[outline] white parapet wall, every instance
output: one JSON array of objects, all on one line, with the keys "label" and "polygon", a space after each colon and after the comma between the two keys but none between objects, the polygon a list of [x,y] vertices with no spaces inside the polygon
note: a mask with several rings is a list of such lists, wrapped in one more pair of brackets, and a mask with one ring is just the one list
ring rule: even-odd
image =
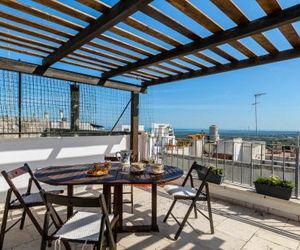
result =
[{"label": "white parapet wall", "polygon": [[[230,203],[235,204],[252,209],[257,212],[271,214],[283,217],[292,220],[300,222],[300,199],[292,198],[289,200],[285,200],[269,196],[256,193],[254,188],[240,186],[229,183],[225,183],[218,185],[213,183],[209,183],[209,189],[211,197],[219,200],[223,200]],[[195,187],[200,186],[201,183],[198,179],[194,179],[194,183]],[[180,185],[184,179],[184,177],[173,182]]]},{"label": "white parapet wall", "polygon": [[264,212],[276,215],[296,221],[300,221],[300,200],[296,199],[290,199],[289,201],[276,198],[256,193],[253,189],[237,186],[230,184],[226,184],[218,185],[210,183],[209,187],[210,187],[211,196],[229,202],[243,206],[251,208],[257,211]]},{"label": "white parapet wall", "polygon": [[[112,136],[93,136],[71,137],[58,137],[33,138],[11,139],[6,139],[0,140],[0,171],[4,170],[8,171],[18,167],[22,166],[25,162],[29,164],[32,169],[41,168],[49,166],[53,166],[77,164],[98,162],[104,160],[104,155],[112,155],[121,150],[129,149],[130,145],[130,135],[114,135]],[[3,202],[8,186],[2,176],[0,176],[0,202]],[[145,144],[146,137],[140,135],[139,138],[140,150],[141,148],[140,157],[145,158],[146,147],[141,145]],[[27,184],[28,176],[20,177],[16,182],[17,188],[25,188]]]}]

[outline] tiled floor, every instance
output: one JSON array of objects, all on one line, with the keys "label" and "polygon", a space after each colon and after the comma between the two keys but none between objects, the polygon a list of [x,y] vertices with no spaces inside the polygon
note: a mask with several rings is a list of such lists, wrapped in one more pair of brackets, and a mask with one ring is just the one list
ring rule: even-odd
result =
[{"label": "tiled floor", "polygon": [[[167,223],[162,222],[164,216],[169,207],[172,200],[162,189],[158,190],[158,221],[160,229],[160,233],[141,233],[131,234],[127,233],[118,235],[118,249],[209,249],[296,249],[300,250],[300,223],[275,216],[254,211],[250,209],[215,200],[212,205],[215,228],[215,234],[211,235],[208,222],[204,217],[200,216],[196,220],[192,217],[189,219],[190,225],[185,226],[180,238],[175,242],[172,238],[177,229],[177,225],[173,219],[169,219]],[[27,220],[25,229],[21,231],[16,227],[6,234],[4,245],[6,249],[22,250],[33,249],[39,249],[40,241],[40,237],[31,223]],[[127,213],[130,209],[125,206],[125,216],[128,223],[149,223],[149,217],[151,205],[150,190],[146,189],[135,188],[134,193],[135,205],[134,214]],[[188,206],[183,203],[179,203],[174,211],[180,220],[183,216]],[[42,223],[44,208],[34,210],[41,223]],[[16,210],[12,215],[9,223],[11,223],[21,214]],[[81,193],[84,195],[97,194],[98,190],[94,189]],[[199,203],[199,207],[206,212],[206,206]],[[81,249],[82,246],[78,245],[73,249]],[[65,212],[65,208],[61,208],[61,213]],[[1,210],[1,217],[2,219],[3,204]]]}]

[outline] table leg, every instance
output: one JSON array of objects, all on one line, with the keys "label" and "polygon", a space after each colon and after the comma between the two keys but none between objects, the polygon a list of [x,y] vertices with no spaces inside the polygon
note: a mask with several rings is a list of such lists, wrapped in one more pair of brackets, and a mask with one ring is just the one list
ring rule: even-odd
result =
[{"label": "table leg", "polygon": [[152,184],[152,210],[151,227],[152,231],[154,231],[158,232],[159,230],[157,223],[157,184]]},{"label": "table leg", "polygon": [[152,188],[151,192],[152,190],[151,197],[152,195],[151,212],[151,224],[149,225],[143,225],[125,226],[123,225],[121,229],[122,229],[121,232],[151,232],[149,231],[155,232],[159,232],[159,228],[157,224],[157,184],[152,184],[151,186]]},{"label": "table leg", "polygon": [[[68,197],[73,197],[74,191],[73,185],[68,185],[67,188],[67,193]],[[67,209],[67,217],[68,219],[73,216],[73,206],[68,206]]]},{"label": "table leg", "polygon": [[114,188],[114,215],[117,216],[118,214],[119,218],[116,224],[116,228],[117,232],[121,232],[123,229],[123,185],[115,185]]},{"label": "table leg", "polygon": [[106,204],[108,212],[111,213],[111,185],[105,185],[107,184],[103,185],[103,192],[105,199]]}]

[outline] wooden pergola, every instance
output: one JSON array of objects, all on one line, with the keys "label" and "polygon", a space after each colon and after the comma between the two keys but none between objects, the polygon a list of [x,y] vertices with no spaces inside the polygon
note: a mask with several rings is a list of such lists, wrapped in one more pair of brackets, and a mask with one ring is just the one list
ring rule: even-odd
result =
[{"label": "wooden pergola", "polygon": [[[109,6],[99,0],[76,0],[76,7],[70,5],[66,2],[55,0],[32,0],[28,1],[6,0],[0,0],[0,7],[5,5],[6,9],[0,8],[0,26],[5,29],[0,29],[0,49],[8,50],[35,57],[42,58],[42,63],[38,65],[23,60],[19,61],[6,58],[0,58],[0,68],[33,74],[130,91],[132,92],[131,113],[131,148],[137,153],[138,115],[139,92],[144,92],[148,87],[160,84],[234,70],[300,57],[300,37],[292,24],[300,20],[300,4],[283,9],[276,0],[255,0],[266,15],[251,21],[238,6],[231,0],[210,0],[227,17],[236,24],[233,28],[226,29],[205,14],[203,10],[188,0],[160,0],[170,6],[170,11],[175,9],[187,18],[192,19],[200,28],[208,31],[210,35],[202,36],[159,8],[154,7],[151,0],[121,0],[113,6]],[[276,47],[263,32],[278,29],[289,43],[291,48],[283,51]],[[87,68],[99,72],[98,77],[55,68],[57,61],[64,64]],[[267,52],[261,55],[246,46],[240,39],[251,38]],[[132,16],[138,12],[155,20],[154,25],[148,25],[144,21]],[[224,49],[221,45],[228,45],[243,55],[243,59],[238,58]],[[128,82],[113,80],[117,76],[122,76],[128,79],[132,78],[140,80],[140,84],[132,84]],[[173,35],[160,31],[157,26],[157,22],[171,30]],[[173,34],[180,33],[190,42],[184,43]],[[218,59],[204,53],[206,49],[223,59],[221,63]],[[85,12],[86,8],[90,8],[97,16]],[[25,15],[15,15],[14,11],[21,11]],[[131,29],[120,28],[120,24],[125,25]],[[141,36],[141,32],[155,40]],[[47,22],[37,22],[36,18],[41,19]],[[155,39],[163,42],[158,44]],[[51,9],[53,13],[44,10]]]}]

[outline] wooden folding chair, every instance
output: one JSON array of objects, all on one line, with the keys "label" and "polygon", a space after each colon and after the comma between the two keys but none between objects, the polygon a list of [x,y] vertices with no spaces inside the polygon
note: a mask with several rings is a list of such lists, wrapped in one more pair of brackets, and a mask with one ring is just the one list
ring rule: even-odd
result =
[{"label": "wooden folding chair", "polygon": [[[133,206],[134,208],[133,199],[133,185],[129,185],[130,190],[126,191],[128,190],[123,191],[123,195],[129,196],[128,200],[124,200],[123,203],[124,204],[130,204],[131,208],[131,212],[133,215]],[[104,159],[106,160],[104,161],[108,161],[115,162],[120,160],[115,156],[111,156],[105,155]],[[107,203],[109,211],[111,211],[111,207],[109,203],[108,205]],[[114,192],[112,192],[111,195],[114,195]]]},{"label": "wooden folding chair", "polygon": [[[213,221],[211,207],[210,199],[209,188],[207,181],[208,175],[212,169],[196,164],[198,163],[194,162],[188,172],[181,186],[175,185],[166,185],[164,188],[168,194],[172,196],[174,199],[163,221],[166,222],[170,214],[179,225],[179,228],[176,233],[174,238],[177,240],[183,228],[189,217],[189,216],[194,208],[195,216],[197,219],[197,211],[210,221],[210,226],[212,235],[214,232]],[[179,200],[190,200],[191,203],[184,218],[181,224],[172,213],[172,209],[175,207],[175,203]],[[194,188],[193,178],[192,171],[199,171],[203,173],[204,177],[199,188],[198,189]],[[196,205],[196,201],[206,201],[208,208],[208,216],[198,209]],[[191,187],[187,187],[185,186],[188,180],[190,178]],[[205,192],[203,192],[204,186],[205,188]]]},{"label": "wooden folding chair", "polygon": [[[7,172],[3,170],[1,173],[4,178],[8,184],[9,188],[7,193],[2,222],[0,236],[0,250],[2,249],[4,240],[5,233],[15,226],[20,221],[20,229],[22,230],[24,226],[26,215],[29,217],[39,233],[42,235],[42,229],[40,225],[31,211],[30,208],[40,206],[45,206],[41,196],[39,192],[35,193],[31,193],[32,183],[36,186],[38,190],[41,190],[41,186],[34,176],[29,166],[25,163],[22,167]],[[24,174],[29,174],[30,178],[29,179],[26,193],[21,194],[14,184],[13,179]],[[7,229],[6,229],[8,214],[10,210],[23,209],[22,217],[14,223]],[[58,194],[63,192],[63,190],[56,190],[50,192]],[[11,199],[13,194],[17,198]]]},{"label": "wooden folding chair", "polygon": [[[47,207],[47,211],[45,215],[43,232],[41,246],[41,250],[46,250],[47,241],[51,241],[55,240],[55,249],[57,244],[63,243],[67,249],[70,249],[68,242],[94,245],[94,249],[98,250],[102,249],[104,237],[107,236],[108,244],[110,249],[116,249],[115,239],[112,230],[118,218],[115,216],[108,213],[104,197],[105,196],[101,193],[99,197],[71,197],[49,193],[41,190],[41,194]],[[99,213],[91,212],[79,211],[65,222],[59,217],[54,208],[53,205],[68,206],[73,206],[78,208],[99,207]],[[51,217],[56,228],[55,232],[50,235],[48,231],[49,227],[49,218]]]}]

